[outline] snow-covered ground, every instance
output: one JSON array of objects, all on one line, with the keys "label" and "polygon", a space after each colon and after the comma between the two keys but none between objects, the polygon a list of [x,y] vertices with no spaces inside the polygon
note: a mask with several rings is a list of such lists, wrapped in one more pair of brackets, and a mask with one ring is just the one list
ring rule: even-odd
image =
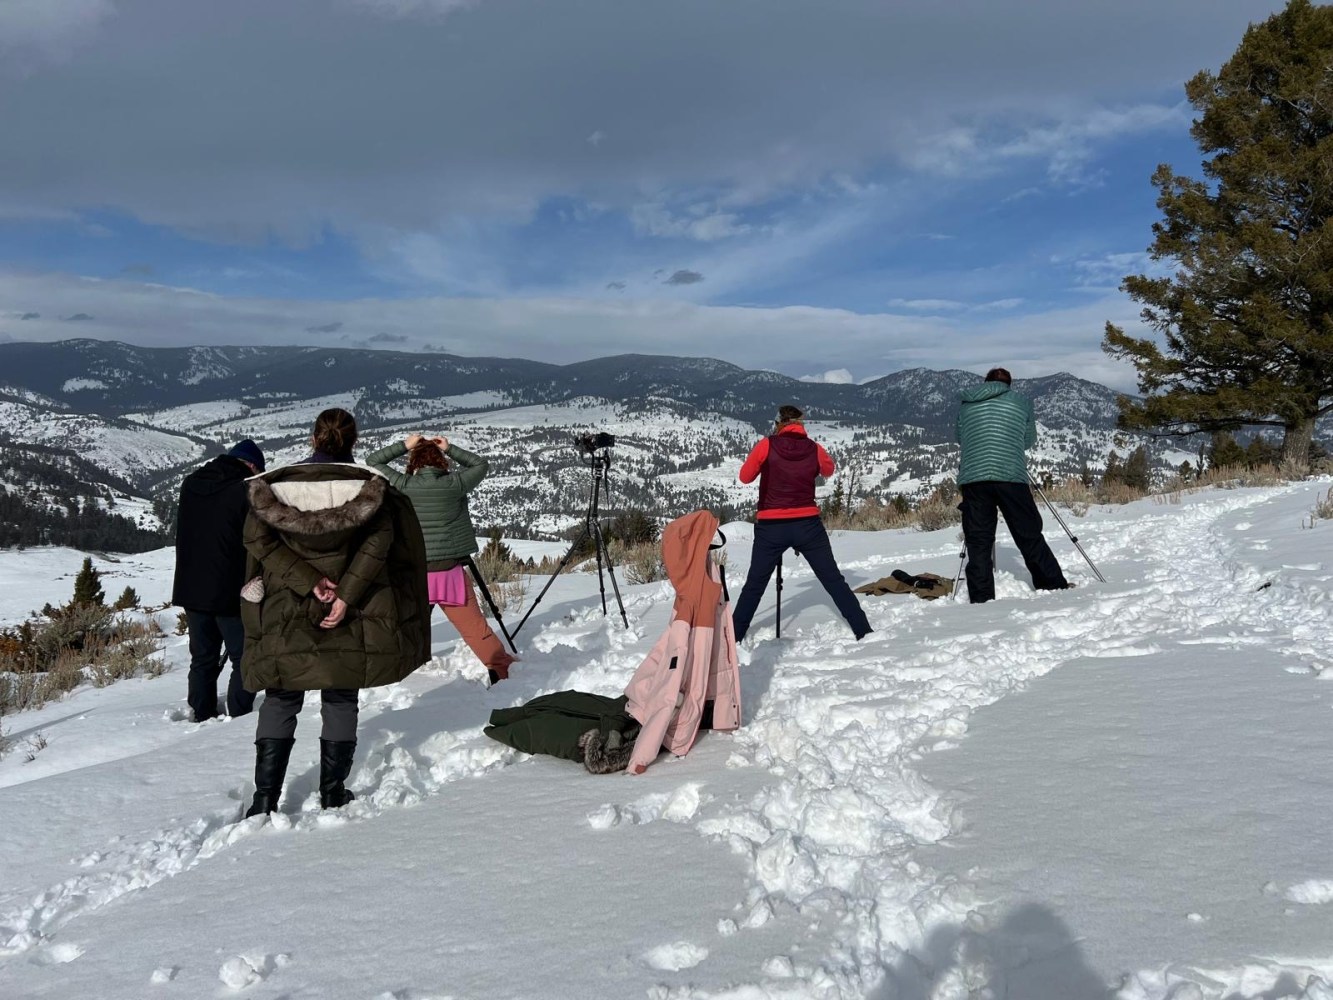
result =
[{"label": "snow-covered ground", "polygon": [[[1323,483],[1215,492],[1094,511],[1069,522],[1109,582],[1099,584],[1054,523],[1046,533],[1077,589],[1036,594],[1002,531],[996,601],[984,606],[892,596],[864,599],[875,633],[856,644],[801,561],[787,559],[782,638],[776,638],[770,592],[743,651],[744,728],[706,736],[686,759],[662,759],[642,777],[588,775],[574,763],[513,753],[480,734],[488,712],[557,689],[618,693],[669,618],[669,585],[622,586],[631,629],[601,615],[592,575],[561,576],[518,638],[524,658],[509,681],[486,690],[480,668],[437,618],[434,662],[398,686],[365,692],[351,807],[332,815],[316,808],[318,706],[303,714],[282,812],[269,821],[236,821],[250,790],[252,720],[183,722],[184,640],[169,639],[167,675],[79,691],[53,706],[4,720],[14,744],[45,747],[0,760],[0,997],[215,997],[429,1000],[500,997],[961,1000],[1333,998],[1333,777],[1333,725],[1333,521],[1306,525]],[[956,574],[959,540],[955,531],[836,534],[835,547],[854,584],[901,569]],[[68,592],[77,552],[0,553],[6,619]],[[124,559],[113,568],[150,603],[167,597],[171,552]],[[748,526],[727,527],[734,593],[748,559]]]}]

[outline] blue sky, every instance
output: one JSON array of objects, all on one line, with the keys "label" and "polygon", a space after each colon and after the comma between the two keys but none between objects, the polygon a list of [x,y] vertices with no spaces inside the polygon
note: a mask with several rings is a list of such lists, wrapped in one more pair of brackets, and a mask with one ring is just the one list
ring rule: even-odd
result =
[{"label": "blue sky", "polygon": [[1133,378],[1098,350],[1103,322],[1134,323],[1137,308],[1115,289],[1123,275],[1143,268],[1155,213],[1149,175],[1160,161],[1197,173],[1182,82],[1226,60],[1247,24],[1278,5],[1238,0],[1029,0],[759,2],[591,0],[285,0],[280,9],[266,0],[22,0],[0,7],[0,282],[0,336],[23,340],[93,335],[150,344],[318,342],[566,360],[633,351],[711,356],[799,376],[863,379],[913,365],[983,369],[999,362],[1028,375],[1066,369],[1128,389]]}]

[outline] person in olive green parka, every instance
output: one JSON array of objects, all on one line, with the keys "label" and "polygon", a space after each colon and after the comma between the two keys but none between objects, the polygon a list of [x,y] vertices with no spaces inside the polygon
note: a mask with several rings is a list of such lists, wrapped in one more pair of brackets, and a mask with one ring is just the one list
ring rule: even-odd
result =
[{"label": "person in olive green parka", "polygon": [[[480,608],[472,583],[462,569],[466,558],[480,550],[468,506],[468,496],[486,476],[489,466],[487,460],[440,437],[424,437],[415,433],[368,456],[367,463],[410,499],[421,525],[427,552],[428,586],[431,603],[438,604],[480,661],[487,667],[492,684],[507,677],[509,668],[515,659],[492,630]],[[396,471],[388,463],[407,455],[407,474]]]},{"label": "person in olive green parka", "polygon": [[339,808],[355,797],[346,787],[356,744],[359,689],[397,682],[430,658],[429,607],[426,585],[426,551],[411,502],[372,470],[351,464],[357,432],[353,416],[335,407],[319,414],[312,436],[313,454],[304,461],[248,480],[250,510],[242,533],[248,563],[240,603],[246,639],[242,667],[247,690],[266,692],[258,713],[254,799],[246,816],[271,813],[278,805],[305,692],[319,690],[322,704],[319,793],[321,808]]}]

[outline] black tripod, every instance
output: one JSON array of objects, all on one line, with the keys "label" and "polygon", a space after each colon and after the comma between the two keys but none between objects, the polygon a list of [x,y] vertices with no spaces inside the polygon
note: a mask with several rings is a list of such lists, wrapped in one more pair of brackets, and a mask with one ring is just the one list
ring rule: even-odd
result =
[{"label": "black tripod", "polygon": [[616,601],[624,626],[628,629],[628,622],[606,541],[599,520],[599,504],[611,461],[609,451],[604,447],[600,453],[592,453],[587,462],[593,472],[593,479],[588,506],[585,515],[583,529],[522,618],[512,631],[512,635],[517,635],[551,586],[586,541],[591,539],[594,543],[597,562],[602,607],[604,615],[608,613],[606,598],[605,577],[610,577]]},{"label": "black tripod", "polygon": [[490,610],[498,627],[514,655],[518,652],[511,634],[507,629],[494,599],[488,588],[487,584],[473,558],[469,555],[464,558],[464,563],[470,571]]}]

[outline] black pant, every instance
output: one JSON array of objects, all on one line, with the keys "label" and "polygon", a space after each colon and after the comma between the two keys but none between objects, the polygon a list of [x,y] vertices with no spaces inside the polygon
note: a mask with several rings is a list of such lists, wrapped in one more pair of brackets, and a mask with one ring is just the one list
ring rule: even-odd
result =
[{"label": "black pant", "polygon": [[255,694],[246,690],[243,685],[241,668],[244,640],[244,630],[240,616],[219,616],[187,609],[186,613],[191,659],[188,677],[188,703],[198,723],[217,716],[217,683],[222,670],[221,651],[224,644],[232,666],[227,695],[227,715],[234,717],[248,714],[253,708]]},{"label": "black pant", "polygon": [[997,525],[997,512],[1002,515],[1032,577],[1034,587],[1039,590],[1065,589],[1068,584],[1055,557],[1042,534],[1042,519],[1027,483],[987,481],[966,484],[961,487],[963,501],[961,505],[963,530],[967,553],[966,575],[970,603],[980,603],[994,599],[993,550]]},{"label": "black pant", "polygon": [[[298,716],[304,701],[305,691],[268,688],[265,692],[265,699],[260,708],[256,739],[276,738],[283,739],[294,737]],[[354,689],[326,689],[321,691],[322,738],[335,742],[355,742],[358,717],[358,692]]]},{"label": "black pant", "polygon": [[856,596],[850,589],[836,563],[828,536],[819,517],[812,516],[781,520],[758,520],[755,525],[754,540],[748,576],[733,612],[734,631],[738,642],[747,632],[758,604],[766,589],[769,580],[786,550],[793,549],[804,557],[846,621],[858,637],[871,631],[867,618]]}]

